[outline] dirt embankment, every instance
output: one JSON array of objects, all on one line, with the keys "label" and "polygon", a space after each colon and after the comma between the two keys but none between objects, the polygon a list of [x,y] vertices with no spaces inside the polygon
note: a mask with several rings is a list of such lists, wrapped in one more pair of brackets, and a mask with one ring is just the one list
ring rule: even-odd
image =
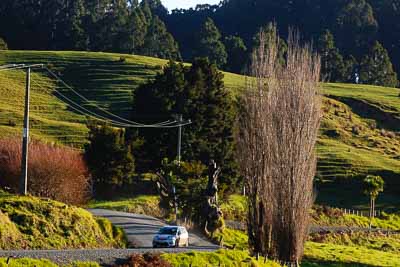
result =
[{"label": "dirt embankment", "polygon": [[382,109],[378,106],[367,102],[367,101],[351,98],[332,96],[328,96],[328,97],[339,101],[351,107],[352,111],[363,118],[375,120],[378,128],[386,129],[392,131],[400,131],[400,114],[395,112],[386,111]]}]

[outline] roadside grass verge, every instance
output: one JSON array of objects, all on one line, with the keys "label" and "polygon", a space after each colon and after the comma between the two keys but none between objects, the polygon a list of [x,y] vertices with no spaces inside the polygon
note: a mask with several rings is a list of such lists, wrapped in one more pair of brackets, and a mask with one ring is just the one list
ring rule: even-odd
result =
[{"label": "roadside grass verge", "polygon": [[[361,266],[400,266],[400,254],[391,252],[386,252],[362,247],[338,245],[326,243],[321,243],[307,242],[305,248],[305,262],[322,264],[319,266],[326,266],[322,263],[327,262],[336,263],[355,264]],[[312,264],[307,266],[313,266]]]},{"label": "roadside grass verge", "polygon": [[[394,235],[386,236],[382,234],[354,233],[352,234],[339,234],[317,235],[311,237],[311,240],[318,240],[318,242],[310,241],[306,242],[305,249],[305,257],[301,265],[306,267],[313,266],[367,266],[400,266],[400,240],[398,234]],[[223,236],[224,245],[231,248],[232,244],[236,244],[237,251],[247,251],[248,246],[246,233],[242,231],[229,229],[225,229],[222,233],[217,233],[216,237]],[[190,263],[189,259],[197,263],[195,255],[190,255],[186,261]]]},{"label": "roadside grass verge", "polygon": [[65,249],[126,247],[127,242],[124,232],[119,228],[114,227],[109,220],[101,218],[95,218],[86,210],[47,199],[42,199],[29,196],[18,196],[0,192],[0,249]]},{"label": "roadside grass verge", "polygon": [[357,247],[362,247],[368,249],[372,249],[381,251],[386,252],[391,252],[396,253],[400,255],[400,234],[390,234],[388,235],[380,233],[352,232],[354,233],[336,233],[312,234],[309,239],[314,242],[319,243],[327,243],[335,245],[339,245]]},{"label": "roadside grass verge", "polygon": [[119,211],[131,213],[142,214],[151,216],[159,218],[163,218],[166,213],[160,206],[160,197],[151,195],[140,195],[135,197],[129,198],[125,198],[113,200],[94,200],[90,201],[87,207],[93,209],[106,209]]},{"label": "roadside grass verge", "polygon": [[[328,216],[324,214],[321,214],[317,216],[313,216],[313,220],[312,223],[317,225],[324,226],[334,226],[351,227],[355,227],[368,228],[370,220],[368,217],[353,215],[348,215]],[[374,218],[372,221],[372,226],[378,228],[397,231],[400,230],[400,214],[387,214],[383,213],[381,218]]]},{"label": "roadside grass verge", "polygon": [[233,248],[241,250],[247,250],[248,248],[248,237],[245,232],[242,231],[226,228],[222,230],[219,230],[213,233],[212,239],[217,245],[222,240],[223,247],[224,246],[229,248]]},{"label": "roadside grass verge", "polygon": [[228,195],[227,199],[223,199],[221,204],[220,207],[223,214],[225,220],[238,221],[243,222],[246,220],[247,212],[247,204],[246,197],[242,195],[234,194],[229,196]]},{"label": "roadside grass verge", "polygon": [[262,257],[257,261],[254,257],[250,257],[249,253],[247,251],[235,250],[219,250],[215,252],[193,252],[173,254],[163,254],[162,257],[169,262],[175,267],[199,267],[230,266],[238,266],[269,267],[279,267],[279,264],[268,260],[264,264],[264,258]]}]

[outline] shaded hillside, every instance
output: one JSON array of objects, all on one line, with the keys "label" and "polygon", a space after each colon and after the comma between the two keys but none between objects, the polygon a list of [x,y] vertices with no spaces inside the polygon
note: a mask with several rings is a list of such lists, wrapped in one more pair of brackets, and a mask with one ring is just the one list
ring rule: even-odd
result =
[{"label": "shaded hillside", "polygon": [[[364,85],[342,84],[323,84],[325,114],[317,149],[319,158],[317,179],[319,186],[318,202],[345,207],[365,205],[369,202],[360,192],[359,181],[368,173],[381,174],[387,183],[384,195],[376,202],[390,208],[400,204],[398,196],[400,192],[400,137],[398,133],[400,125],[400,101],[398,89]],[[79,147],[86,141],[87,128],[83,124],[87,118],[74,112],[71,106],[60,101],[61,97],[54,90],[61,92],[88,109],[104,115],[95,105],[127,117],[131,106],[132,92],[139,84],[153,77],[167,61],[154,58],[121,54],[76,52],[56,52],[0,51],[0,63],[45,63],[91,102],[86,103],[64,85],[52,78],[43,70],[36,71],[32,77],[32,133],[35,137]],[[23,112],[24,74],[20,71],[1,71],[0,76],[0,135],[20,134],[21,130]],[[245,85],[245,77],[225,72],[225,84],[235,95]]]}]

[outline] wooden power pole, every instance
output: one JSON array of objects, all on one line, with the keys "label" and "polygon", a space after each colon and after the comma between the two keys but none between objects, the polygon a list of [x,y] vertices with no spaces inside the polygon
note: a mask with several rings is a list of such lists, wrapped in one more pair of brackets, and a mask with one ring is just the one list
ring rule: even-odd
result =
[{"label": "wooden power pole", "polygon": [[23,132],[22,152],[21,163],[21,169],[20,190],[20,194],[23,195],[27,195],[28,165],[28,155],[29,133],[29,111],[30,89],[31,68],[29,67],[28,67],[26,73],[26,79],[25,102],[24,119]]}]

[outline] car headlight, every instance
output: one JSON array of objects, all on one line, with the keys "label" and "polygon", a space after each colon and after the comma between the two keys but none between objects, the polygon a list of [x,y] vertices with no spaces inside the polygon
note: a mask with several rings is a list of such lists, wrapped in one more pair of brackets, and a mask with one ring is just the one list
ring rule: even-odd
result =
[{"label": "car headlight", "polygon": [[177,238],[173,236],[169,236],[168,239],[173,240],[175,240]]}]

